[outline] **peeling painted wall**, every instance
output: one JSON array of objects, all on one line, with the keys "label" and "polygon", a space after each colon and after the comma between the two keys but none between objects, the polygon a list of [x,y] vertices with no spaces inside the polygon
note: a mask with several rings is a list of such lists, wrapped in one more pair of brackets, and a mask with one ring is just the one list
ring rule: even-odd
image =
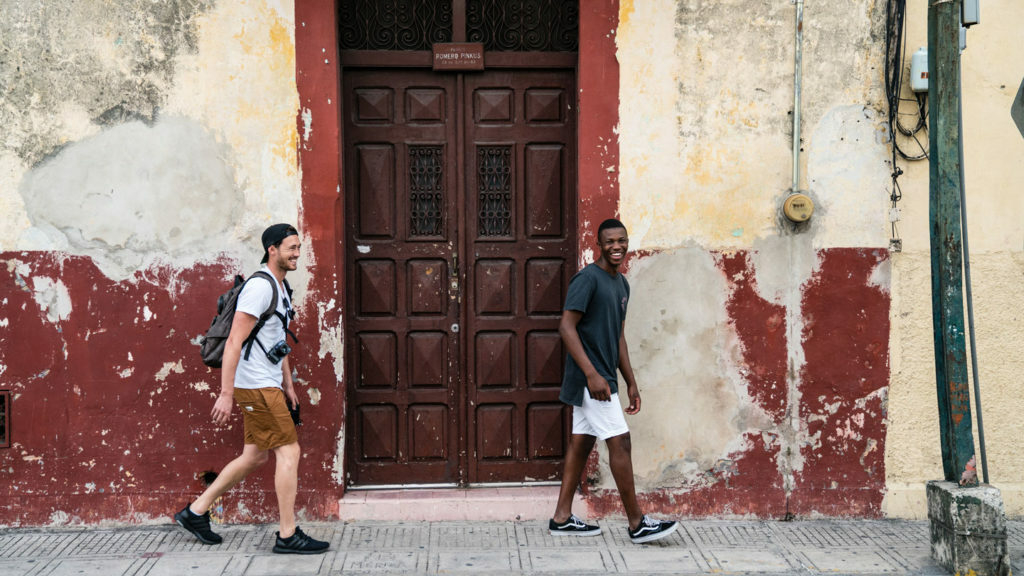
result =
[{"label": "peeling painted wall", "polygon": [[[629,271],[635,302],[626,330],[645,403],[642,415],[630,419],[638,484],[649,504],[680,513],[885,515],[924,517],[924,482],[940,476],[928,274],[927,164],[903,165],[903,253],[888,253],[891,154],[882,83],[885,3],[805,4],[800,185],[816,201],[814,219],[797,233],[779,222],[779,205],[792,185],[792,122],[795,7],[789,2],[622,1],[616,41],[620,65],[620,215],[630,228],[635,255]],[[979,350],[995,348],[994,358],[1008,358],[1007,342],[1019,341],[1019,289],[1023,202],[1012,183],[1020,180],[1021,139],[1007,113],[1021,81],[1013,72],[1023,53],[997,50],[1014,43],[1007,17],[973,28],[964,60],[968,188],[976,190],[968,203],[979,222],[972,233],[979,318]],[[1022,514],[1020,457],[1007,433],[1017,427],[1010,415],[1021,408],[1012,359],[1006,370],[988,361],[986,430],[994,483],[1003,486],[1009,514]],[[592,503],[597,511],[619,509],[605,456],[591,473]],[[926,42],[924,6],[908,10],[908,53]],[[988,14],[1020,10],[998,1]],[[748,489],[761,498],[739,497]]]},{"label": "peeling painted wall", "polygon": [[[924,481],[940,476],[928,286],[927,168],[903,164],[903,253],[889,253],[889,151],[881,79],[883,3],[868,1],[806,5],[801,184],[816,201],[816,216],[797,232],[779,222],[779,203],[791,184],[793,5],[787,1],[589,0],[581,5],[579,168],[580,262],[592,261],[593,225],[615,209],[630,227],[633,250],[628,272],[635,296],[626,330],[645,408],[631,419],[637,486],[648,509],[664,514],[781,517],[788,515],[924,516]],[[296,278],[300,316],[296,374],[311,417],[303,429],[299,517],[334,518],[344,478],[343,278],[339,273],[340,129],[335,27],[328,3],[310,1],[119,0],[112,2],[0,3],[0,301],[0,387],[13,390],[13,446],[0,452],[0,525],[167,521],[166,514],[201,488],[200,473],[219,467],[236,453],[239,422],[216,429],[206,416],[218,388],[217,375],[199,363],[195,343],[211,312],[194,304],[215,301],[231,274],[257,267],[259,232],[273,221],[298,222],[306,247]],[[1021,274],[1024,270],[1024,200],[1013,184],[1022,180],[1024,143],[1007,116],[1021,79],[1013,64],[1023,59],[1016,37],[1022,7],[996,0],[989,10],[1020,16],[988,19],[971,33],[964,59],[967,156],[976,292],[990,466],[1011,515],[1024,515],[1023,457],[1013,442],[1020,405]],[[224,497],[228,521],[268,521],[274,517],[272,474],[262,472]],[[601,455],[588,470],[587,502],[596,516],[620,511],[614,484]],[[909,47],[924,44],[924,7],[913,6],[908,15]]]},{"label": "peeling painted wall", "polygon": [[[266,225],[283,220],[303,225],[298,143],[294,8],[290,2],[263,0],[229,2],[178,0],[157,3],[125,0],[116,2],[4,3],[0,6],[0,148],[0,388],[12,390],[11,448],[0,451],[0,525],[96,522],[166,522],[165,512],[201,489],[201,472],[217,469],[236,454],[240,421],[220,430],[206,416],[219,388],[219,374],[201,365],[197,353],[198,340],[232,274],[259,268],[259,236]],[[307,251],[303,270],[292,279],[300,306],[299,332],[314,335],[297,355],[296,375],[309,410],[336,401],[332,347],[317,337],[322,309],[304,307],[316,258]],[[307,454],[299,510],[305,517],[330,517],[338,500],[317,492],[317,472],[331,469],[340,414],[328,413],[311,428]],[[250,479],[225,500],[229,519],[266,520],[273,500],[272,474]]]}]

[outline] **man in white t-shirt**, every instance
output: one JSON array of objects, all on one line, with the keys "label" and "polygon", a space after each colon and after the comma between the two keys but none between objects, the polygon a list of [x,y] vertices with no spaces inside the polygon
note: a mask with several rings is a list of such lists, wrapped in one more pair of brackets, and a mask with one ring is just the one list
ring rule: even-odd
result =
[{"label": "man in white t-shirt", "polygon": [[[287,272],[296,270],[300,251],[300,242],[297,230],[288,224],[275,224],[263,232],[262,239],[264,268],[248,280],[239,295],[230,333],[223,353],[221,390],[211,414],[215,423],[222,425],[228,423],[233,403],[237,403],[244,416],[244,447],[241,455],[228,463],[204,493],[174,516],[175,521],[205,544],[219,544],[223,539],[210,530],[209,509],[217,498],[266,462],[272,450],[276,459],[275,482],[280,514],[280,526],[273,549],[274,553],[316,554],[325,552],[330,544],[310,537],[296,526],[294,508],[297,489],[297,469],[301,453],[289,407],[297,409],[298,403],[287,355],[290,350],[286,342],[289,322],[294,315],[284,279]],[[274,313],[250,340],[251,335],[260,318],[271,306],[275,291],[272,281],[276,283],[277,304]]]}]

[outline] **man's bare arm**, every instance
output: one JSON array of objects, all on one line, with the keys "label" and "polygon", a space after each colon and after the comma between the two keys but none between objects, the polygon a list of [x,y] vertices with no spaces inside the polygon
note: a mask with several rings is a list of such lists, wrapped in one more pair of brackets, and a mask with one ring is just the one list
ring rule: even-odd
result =
[{"label": "man's bare arm", "polygon": [[222,362],[221,373],[221,390],[211,413],[214,422],[220,425],[227,423],[233,402],[233,394],[235,374],[241,356],[243,343],[257,323],[256,317],[244,312],[236,311],[232,321],[232,327],[225,345]]}]

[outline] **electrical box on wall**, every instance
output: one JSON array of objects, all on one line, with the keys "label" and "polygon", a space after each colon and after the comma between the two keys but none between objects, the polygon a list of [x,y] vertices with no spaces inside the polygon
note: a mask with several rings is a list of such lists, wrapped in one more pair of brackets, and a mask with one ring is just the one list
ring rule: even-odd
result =
[{"label": "electrical box on wall", "polygon": [[911,62],[910,85],[913,92],[928,92],[928,59],[927,48],[921,47],[911,56]]},{"label": "electrical box on wall", "polygon": [[962,25],[965,27],[969,27],[975,24],[978,24],[980,20],[980,0],[962,0]]}]

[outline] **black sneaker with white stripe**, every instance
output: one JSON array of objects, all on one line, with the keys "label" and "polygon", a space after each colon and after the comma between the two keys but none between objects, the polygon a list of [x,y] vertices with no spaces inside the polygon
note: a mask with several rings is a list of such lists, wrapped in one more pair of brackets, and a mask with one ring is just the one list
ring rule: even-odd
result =
[{"label": "black sneaker with white stripe", "polygon": [[279,532],[275,532],[276,537],[276,541],[272,551],[279,554],[320,554],[326,552],[329,547],[329,543],[324,541],[317,540],[305,534],[300,528],[296,527],[294,534],[288,538],[281,538]]},{"label": "black sneaker with white stripe", "polygon": [[202,543],[208,545],[220,544],[222,541],[222,537],[212,531],[210,527],[210,515],[208,511],[202,515],[197,515],[190,510],[190,505],[186,505],[182,510],[174,515],[174,521],[192,534]]},{"label": "black sneaker with white stripe", "polygon": [[571,515],[565,523],[556,523],[553,518],[549,520],[549,531],[551,535],[558,536],[570,535],[571,536],[596,536],[601,534],[601,527],[594,525],[589,525],[585,523],[575,515]]},{"label": "black sneaker with white stripe", "polygon": [[667,537],[678,528],[678,523],[674,521],[658,521],[644,515],[640,523],[637,528],[628,530],[629,536],[632,542],[637,544],[655,541]]}]

